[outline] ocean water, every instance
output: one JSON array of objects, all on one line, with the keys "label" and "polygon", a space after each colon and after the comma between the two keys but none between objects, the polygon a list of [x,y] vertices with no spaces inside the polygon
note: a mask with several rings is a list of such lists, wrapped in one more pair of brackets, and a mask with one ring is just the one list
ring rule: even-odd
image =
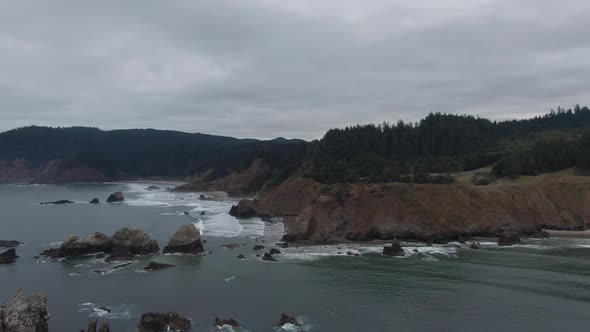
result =
[{"label": "ocean water", "polygon": [[[282,249],[277,263],[261,261],[252,249],[255,244],[263,244],[269,248],[282,237],[282,223],[266,223],[258,219],[237,220],[227,214],[233,201],[198,201],[199,193],[170,193],[165,190],[147,191],[148,183],[113,183],[109,184],[36,185],[0,184],[0,240],[21,240],[25,244],[17,248],[19,258],[16,264],[0,266],[0,302],[6,302],[20,287],[28,294],[43,290],[49,296],[50,331],[80,331],[94,317],[109,319],[113,331],[135,331],[141,314],[148,311],[176,311],[191,318],[194,331],[215,331],[213,324],[215,317],[236,319],[245,328],[241,331],[278,331],[275,326],[282,312],[295,315],[304,323],[300,330],[313,331],[585,331],[590,327],[590,241],[571,239],[527,239],[525,245],[503,248],[484,242],[479,250],[468,249],[455,243],[442,246],[432,246],[404,243],[408,257],[393,258],[380,255],[381,246],[368,243],[360,244],[305,246]],[[56,245],[70,234],[85,236],[99,231],[111,236],[117,229],[125,226],[142,228],[163,247],[177,228],[185,223],[194,223],[202,230],[206,249],[212,253],[201,257],[165,255],[133,261],[133,265],[105,274],[96,274],[91,271],[114,266],[96,258],[68,260],[57,262],[32,259],[43,250]],[[175,264],[174,268],[148,273],[142,267],[152,260]],[[107,204],[103,201],[113,191],[123,191],[127,200],[121,204]],[[72,199],[76,204],[53,206],[38,203],[61,199]],[[243,244],[235,249],[225,249],[220,246],[231,243]],[[97,196],[102,204],[94,205],[86,203]],[[112,308],[111,314],[99,310],[100,305]],[[238,254],[245,254],[246,260],[235,259]],[[349,251],[360,256],[346,256]]]}]

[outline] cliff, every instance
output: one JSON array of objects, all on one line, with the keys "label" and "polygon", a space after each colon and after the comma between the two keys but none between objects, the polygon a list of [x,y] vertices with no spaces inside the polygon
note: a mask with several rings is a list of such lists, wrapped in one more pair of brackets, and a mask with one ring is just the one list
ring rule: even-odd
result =
[{"label": "cliff", "polygon": [[234,211],[247,210],[259,215],[284,218],[287,240],[303,240],[324,242],[348,240],[359,241],[377,239],[403,238],[438,242],[467,236],[494,236],[507,229],[526,234],[530,234],[541,228],[580,230],[590,228],[590,178],[576,175],[568,171],[532,177],[524,177],[517,180],[502,180],[498,185],[478,186],[463,184],[435,185],[431,184],[416,185],[401,183],[347,184],[326,185],[304,178],[292,178],[255,201],[242,201]]}]

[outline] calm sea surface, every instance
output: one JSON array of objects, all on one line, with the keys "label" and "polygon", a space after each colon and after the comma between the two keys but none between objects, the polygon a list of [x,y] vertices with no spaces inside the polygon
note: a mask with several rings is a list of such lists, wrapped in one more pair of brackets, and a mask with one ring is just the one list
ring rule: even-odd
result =
[{"label": "calm sea surface", "polygon": [[[279,223],[269,224],[256,219],[239,221],[226,214],[233,202],[198,201],[198,194],[170,193],[165,190],[147,191],[148,184],[134,183],[111,184],[32,185],[0,184],[0,240],[20,240],[26,244],[16,249],[20,257],[15,265],[0,265],[0,302],[5,303],[20,287],[29,295],[41,290],[49,295],[50,331],[78,331],[102,313],[93,309],[105,305],[113,311],[102,317],[109,320],[113,331],[135,331],[141,313],[148,311],[177,311],[191,318],[194,331],[214,331],[212,324],[216,316],[235,319],[249,331],[273,331],[282,311],[297,316],[304,322],[303,330],[323,331],[588,331],[590,327],[590,240],[528,240],[525,246],[499,248],[490,243],[479,250],[456,248],[454,244],[430,247],[408,244],[406,249],[420,251],[404,259],[379,256],[380,246],[368,244],[284,248],[276,263],[262,262],[251,249],[255,243],[269,247],[280,239],[284,227]],[[72,234],[85,236],[98,231],[110,235],[122,227],[142,228],[163,247],[177,228],[186,223],[194,223],[203,230],[206,250],[213,253],[202,257],[164,255],[135,261],[131,266],[103,275],[94,274],[93,270],[113,266],[94,258],[60,261],[38,261],[32,258]],[[152,260],[175,264],[176,268],[148,273],[142,267]],[[106,197],[114,191],[123,191],[127,200],[122,204],[105,204]],[[62,206],[40,205],[41,201],[72,199],[76,204]],[[220,246],[231,243],[244,244],[237,249],[225,249]],[[94,196],[102,200],[100,205],[86,204]],[[346,251],[360,252],[362,256],[348,257]],[[246,260],[235,259],[238,254],[246,254]]]}]

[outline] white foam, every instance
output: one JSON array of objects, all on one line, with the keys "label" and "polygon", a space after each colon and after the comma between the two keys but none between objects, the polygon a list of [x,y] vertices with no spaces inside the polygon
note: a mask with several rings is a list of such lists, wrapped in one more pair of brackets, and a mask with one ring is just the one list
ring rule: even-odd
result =
[{"label": "white foam", "polygon": [[231,277],[225,279],[225,282],[228,282],[236,278],[235,276],[231,276]]}]

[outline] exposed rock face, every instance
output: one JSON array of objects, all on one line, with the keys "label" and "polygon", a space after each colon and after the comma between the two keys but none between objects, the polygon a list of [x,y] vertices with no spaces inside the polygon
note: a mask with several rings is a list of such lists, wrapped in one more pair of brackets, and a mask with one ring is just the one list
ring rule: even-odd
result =
[{"label": "exposed rock face", "polygon": [[[87,332],[110,332],[110,325],[108,321],[103,321],[99,326],[98,321],[99,320],[94,320],[89,323]],[[99,328],[97,327],[100,326]]]},{"label": "exposed rock face", "polygon": [[221,319],[217,317],[216,316],[214,325],[219,328],[221,328],[225,326],[230,326],[233,328],[239,328],[240,326],[238,322],[236,320],[232,319]]},{"label": "exposed rock face", "polygon": [[253,218],[257,216],[258,216],[258,214],[254,208],[255,204],[255,201],[243,200],[237,205],[235,205],[231,207],[229,214],[237,218]]},{"label": "exposed rock face", "polygon": [[11,248],[2,253],[0,253],[0,264],[8,264],[15,263],[17,258],[20,256],[16,255],[16,250],[13,248]]},{"label": "exposed rock face", "polygon": [[501,234],[498,240],[498,245],[501,246],[510,246],[518,244],[522,243],[521,242],[521,241],[517,234],[510,232],[503,232],[505,233]]},{"label": "exposed rock face", "polygon": [[405,256],[405,253],[401,245],[397,239],[394,239],[391,245],[389,246],[385,246],[383,249],[383,255],[390,256]]},{"label": "exposed rock face", "polygon": [[177,312],[161,313],[156,313],[150,312],[148,313],[144,313],[142,316],[138,327],[140,332],[149,332],[172,331],[188,331],[191,327],[191,323],[189,319],[181,316]]},{"label": "exposed rock face", "polygon": [[57,258],[58,257],[74,257],[99,253],[102,252],[111,252],[113,245],[113,239],[108,237],[102,233],[98,232],[92,235],[91,235],[84,239],[78,237],[73,235],[68,237],[58,249],[48,249],[41,253],[42,256]]},{"label": "exposed rock face", "polygon": [[281,317],[277,325],[278,327],[282,327],[287,324],[291,324],[297,326],[299,326],[300,325],[296,318],[285,313],[283,313],[282,312]]},{"label": "exposed rock face", "polygon": [[63,258],[68,258],[101,253],[110,253],[109,260],[125,259],[129,259],[136,255],[150,255],[155,254],[159,251],[159,247],[156,241],[151,239],[142,229],[136,229],[122,228],[111,237],[109,237],[102,233],[98,232],[82,240],[77,236],[71,236],[66,239],[59,248],[45,250],[41,255],[54,258],[62,257]]},{"label": "exposed rock face", "polygon": [[196,254],[200,254],[204,252],[204,249],[201,237],[199,232],[194,224],[188,224],[180,227],[174,234],[170,240],[167,246],[164,248],[163,253],[177,253]]},{"label": "exposed rock face", "polygon": [[100,202],[98,198],[94,198],[88,203],[93,204],[99,204],[99,202]]},{"label": "exposed rock face", "polygon": [[151,271],[161,270],[162,269],[174,267],[176,265],[163,263],[154,262],[150,262],[149,264],[144,267],[144,270]]},{"label": "exposed rock face", "polygon": [[125,227],[116,232],[113,236],[113,247],[109,259],[129,259],[136,255],[152,255],[158,253],[159,247],[156,240],[150,239],[146,232],[140,229],[133,229]]},{"label": "exposed rock face", "polygon": [[20,246],[21,242],[14,240],[0,240],[0,247],[4,247],[13,248]]},{"label": "exposed rock face", "polygon": [[266,254],[265,252],[262,258],[265,261],[277,261],[271,254],[267,252]]},{"label": "exposed rock face", "polygon": [[57,200],[59,201],[42,202],[41,205],[47,205],[51,204],[55,205],[72,204],[75,202],[68,200]]},{"label": "exposed rock face", "polygon": [[48,331],[48,324],[49,316],[47,310],[47,297],[40,293],[27,299],[19,289],[16,295],[6,304],[0,307],[0,316],[1,322],[0,327],[0,331],[13,332],[44,332]]},{"label": "exposed rock face", "polygon": [[120,202],[124,201],[124,197],[122,192],[116,192],[112,194],[107,198],[107,202],[110,203],[116,202]]},{"label": "exposed rock face", "polygon": [[467,238],[475,236],[499,236],[508,224],[512,231],[529,234],[541,228],[579,230],[590,228],[590,177],[578,176],[565,171],[517,180],[504,179],[499,185],[477,186],[459,183],[446,185],[430,184],[383,183],[367,184],[322,184],[306,178],[292,178],[253,201],[243,200],[234,210],[250,216],[268,215],[272,217],[282,217],[287,232],[283,240],[290,241],[301,240],[323,242],[349,240],[353,241],[407,239],[436,242],[455,240],[460,236]]}]

